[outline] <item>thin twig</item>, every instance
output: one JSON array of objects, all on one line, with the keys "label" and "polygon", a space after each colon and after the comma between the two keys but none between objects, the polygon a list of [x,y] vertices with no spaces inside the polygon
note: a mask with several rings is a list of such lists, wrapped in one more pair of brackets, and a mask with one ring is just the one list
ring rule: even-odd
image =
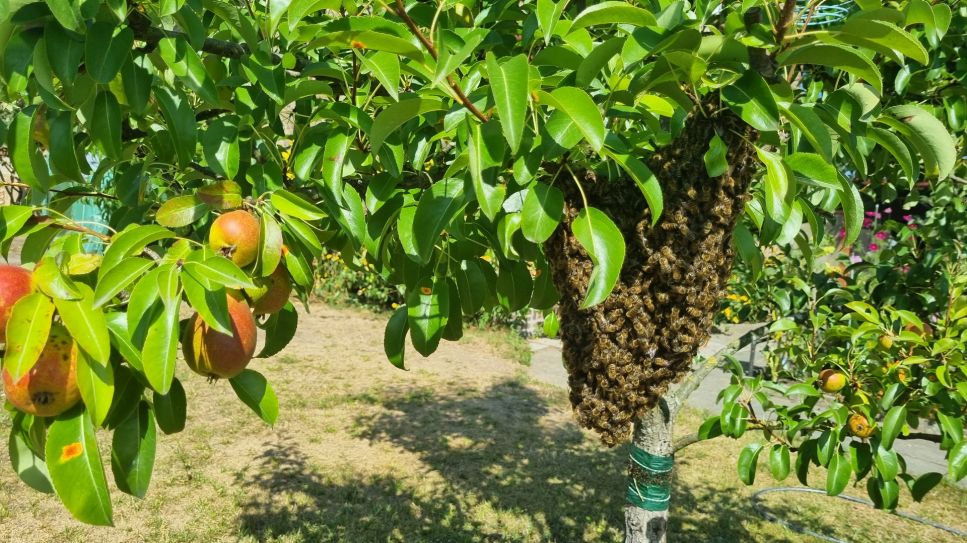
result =
[{"label": "thin twig", "polygon": [[[438,53],[433,43],[419,28],[411,17],[407,14],[403,0],[395,0],[395,13],[402,19],[413,34],[414,34],[435,61],[438,57]],[[447,80],[448,84],[458,98],[458,101],[482,122],[487,122],[490,118],[485,115],[469,100],[456,80],[452,75],[448,75]]]},{"label": "thin twig", "polygon": [[110,242],[111,236],[72,222],[59,222],[48,216],[43,217],[38,217],[37,224],[50,223],[50,226],[68,231],[78,232],[95,237],[105,242]]}]

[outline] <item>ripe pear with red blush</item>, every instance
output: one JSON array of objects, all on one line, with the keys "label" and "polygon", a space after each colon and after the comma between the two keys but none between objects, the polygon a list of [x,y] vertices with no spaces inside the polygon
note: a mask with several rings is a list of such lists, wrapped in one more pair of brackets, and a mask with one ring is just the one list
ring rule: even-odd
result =
[{"label": "ripe pear with red blush", "polygon": [[243,210],[235,210],[221,215],[213,222],[209,231],[209,244],[215,252],[230,259],[240,267],[248,266],[256,260],[259,248],[260,228],[259,221],[253,214]]},{"label": "ripe pear with red blush", "polygon": [[7,400],[19,410],[25,413],[43,417],[53,417],[63,413],[78,403],[80,396],[76,378],[77,346],[67,330],[63,326],[55,324],[51,329],[45,346],[34,366],[18,380],[14,381],[13,377],[5,367],[2,371],[2,379]]},{"label": "ripe pear with red blush", "polygon": [[11,314],[14,305],[22,298],[33,292],[33,288],[31,279],[32,275],[30,271],[18,266],[2,264],[0,268],[0,343],[4,343],[6,326]]},{"label": "ripe pear with red blush", "polygon": [[250,307],[245,302],[226,294],[232,331],[231,335],[220,332],[212,328],[196,313],[191,318],[182,338],[182,348],[185,359],[190,368],[197,373],[210,378],[233,378],[243,371],[254,356],[257,336],[256,323]]}]

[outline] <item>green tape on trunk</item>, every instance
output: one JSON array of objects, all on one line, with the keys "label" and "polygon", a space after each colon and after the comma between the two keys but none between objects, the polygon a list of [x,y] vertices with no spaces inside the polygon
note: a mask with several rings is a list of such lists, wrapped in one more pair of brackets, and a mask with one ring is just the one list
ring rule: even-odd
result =
[{"label": "green tape on trunk", "polygon": [[638,447],[633,445],[630,453],[629,474],[629,481],[627,495],[628,502],[637,507],[650,511],[663,511],[669,508],[671,481],[671,477],[674,461],[673,456],[664,456],[654,455]]}]

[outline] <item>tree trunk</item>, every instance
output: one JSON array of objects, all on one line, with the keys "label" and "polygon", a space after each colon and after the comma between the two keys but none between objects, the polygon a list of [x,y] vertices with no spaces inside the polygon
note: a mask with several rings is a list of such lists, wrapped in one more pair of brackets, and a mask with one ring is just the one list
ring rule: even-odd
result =
[{"label": "tree trunk", "polygon": [[[665,543],[667,534],[668,508],[670,497],[671,467],[669,463],[667,472],[646,470],[645,477],[650,474],[661,482],[657,487],[665,487],[654,492],[648,492],[649,496],[643,496],[640,478],[634,476],[642,471],[642,467],[633,457],[629,462],[629,503],[625,508],[626,530],[625,543]],[[648,411],[635,423],[632,447],[637,448],[654,457],[669,458],[673,455],[672,431],[674,419],[674,411],[663,398],[656,407]],[[648,508],[632,504],[632,497],[637,494],[638,502]]]}]

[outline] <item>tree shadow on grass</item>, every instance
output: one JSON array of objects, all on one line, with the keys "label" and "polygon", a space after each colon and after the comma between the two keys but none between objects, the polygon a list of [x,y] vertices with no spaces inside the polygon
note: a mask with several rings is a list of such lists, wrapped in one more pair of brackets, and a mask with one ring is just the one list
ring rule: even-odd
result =
[{"label": "tree shadow on grass", "polygon": [[[491,542],[516,541],[567,542],[620,540],[623,523],[626,447],[609,450],[584,435],[572,421],[550,416],[547,401],[537,391],[511,379],[495,385],[483,393],[472,390],[442,396],[431,389],[383,392],[382,409],[371,415],[357,415],[357,437],[414,453],[426,468],[446,482],[441,485],[414,485],[412,478],[382,475],[351,481],[317,472],[293,442],[271,443],[238,479],[247,488],[240,518],[241,532],[258,540],[374,542],[378,541]],[[671,541],[753,541],[755,537],[743,526],[754,514],[747,499],[717,488],[675,488]],[[718,466],[685,466],[685,469],[723,469]],[[713,511],[713,515],[692,515],[694,509]]]}]

